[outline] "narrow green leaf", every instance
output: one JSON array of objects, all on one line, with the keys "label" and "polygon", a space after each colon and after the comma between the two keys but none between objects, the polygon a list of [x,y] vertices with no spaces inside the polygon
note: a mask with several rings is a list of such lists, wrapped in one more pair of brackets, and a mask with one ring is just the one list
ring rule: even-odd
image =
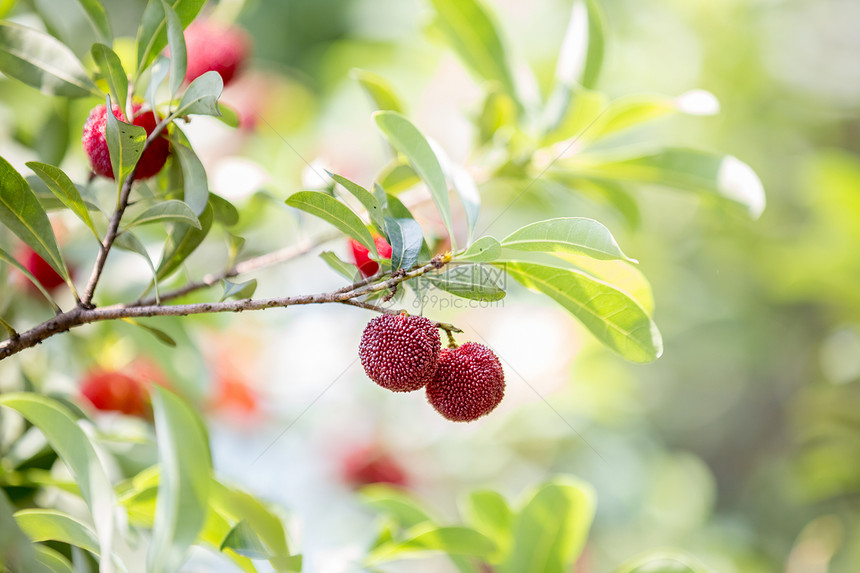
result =
[{"label": "narrow green leaf", "polygon": [[578,254],[584,254],[600,260],[622,260],[637,263],[624,254],[609,230],[602,224],[592,219],[576,217],[564,217],[537,222],[524,226],[501,241],[502,247],[523,251]]},{"label": "narrow green leaf", "polygon": [[217,104],[223,90],[223,81],[218,72],[209,71],[196,78],[185,91],[176,110],[172,113],[172,117],[181,117],[192,114],[218,116],[222,115]]},{"label": "narrow green leaf", "polygon": [[15,518],[19,526],[34,542],[51,541],[56,541],[80,547],[98,556],[99,552],[98,542],[95,535],[88,526],[68,514],[51,509],[25,509],[15,513]]},{"label": "narrow green leaf", "polygon": [[605,345],[626,359],[635,362],[651,362],[662,354],[662,340],[656,326],[641,305],[625,293],[608,284],[593,278],[579,271],[559,268],[524,262],[509,262],[503,265],[506,273],[526,287],[545,294],[560,304],[575,316]]},{"label": "narrow green leaf", "polygon": [[212,205],[214,212],[214,219],[223,225],[229,227],[238,223],[239,219],[239,213],[235,206],[225,199],[209,191],[208,196],[208,202]]},{"label": "narrow green leaf", "polygon": [[498,552],[490,561],[501,561],[501,557],[506,555],[512,542],[512,528],[515,516],[502,495],[494,491],[488,490],[479,490],[471,493],[466,502],[463,513],[469,522],[480,532],[489,538],[494,540],[497,545]]},{"label": "narrow green leaf", "polygon": [[448,167],[448,175],[454,189],[457,193],[463,206],[465,212],[467,223],[467,244],[471,242],[478,216],[480,211],[481,201],[480,195],[477,187],[470,173],[462,166],[449,162]]},{"label": "narrow green leaf", "polygon": [[158,449],[159,465],[161,469],[152,538],[147,557],[147,570],[151,573],[171,573],[179,570],[204,523],[208,507],[210,483],[212,476],[212,463],[205,426],[199,415],[178,396],[158,385],[153,385],[153,405]]},{"label": "narrow green leaf", "polygon": [[427,273],[423,277],[437,288],[451,294],[472,300],[485,301],[497,301],[505,297],[505,291],[498,283],[502,273],[495,267],[477,264],[469,263],[465,264],[450,264],[436,273]]},{"label": "narrow green leaf", "polygon": [[325,171],[329,176],[349,191],[354,196],[358,199],[368,212],[371,222],[380,234],[385,234],[385,222],[383,214],[383,209],[376,197],[363,187],[339,175]]},{"label": "narrow green leaf", "polygon": [[380,76],[371,72],[358,69],[354,69],[351,74],[360,84],[371,98],[378,110],[388,110],[400,113],[404,113],[403,105],[389,82]]},{"label": "narrow green leaf", "polygon": [[348,263],[342,260],[334,253],[330,251],[324,251],[319,255],[328,266],[344,277],[353,282],[359,279],[357,267],[353,264]]},{"label": "narrow green leaf", "polygon": [[558,84],[550,96],[543,114],[544,134],[541,140],[541,146],[546,147],[562,141],[571,139],[587,141],[597,138],[601,123],[608,113],[609,102],[607,96],[600,92],[589,90],[577,85],[573,86]]},{"label": "narrow green leaf", "polygon": [[109,47],[103,44],[97,43],[92,45],[91,50],[91,54],[102,76],[108,84],[109,90],[113,100],[117,103],[125,117],[129,117],[126,111],[126,106],[128,94],[128,78],[118,55]]},{"label": "narrow green leaf", "polygon": [[489,236],[485,236],[476,241],[463,253],[455,257],[456,262],[492,262],[498,259],[502,253],[502,245],[494,238]]},{"label": "narrow green leaf", "polygon": [[[100,460],[89,438],[78,425],[76,420],[65,406],[50,398],[30,393],[8,393],[0,396],[0,405],[14,409],[42,432],[53,449],[68,467],[80,489],[81,495],[89,507],[98,537],[101,555],[111,555],[114,525],[113,514],[115,503],[114,491]],[[108,572],[112,569],[110,561],[106,559],[104,571]]]},{"label": "narrow green leaf", "polygon": [[49,220],[46,213],[24,178],[4,159],[0,156],[0,221],[47,262],[50,266],[62,276],[74,291],[67,268],[61,254]]},{"label": "narrow green leaf", "polygon": [[161,85],[168,76],[170,65],[170,60],[163,55],[159,55],[154,62],[151,68],[149,82],[146,88],[145,98],[151,109],[157,109],[158,99],[158,91]]},{"label": "narrow green leaf", "polygon": [[109,20],[105,10],[101,3],[97,0],[78,0],[78,2],[86,13],[93,27],[105,42],[110,43],[112,39],[112,35]]},{"label": "narrow green leaf", "polygon": [[286,201],[287,205],[300,209],[318,217],[331,224],[369,249],[373,256],[378,256],[372,235],[360,218],[345,205],[330,195],[317,191],[303,191],[291,195]]},{"label": "narrow green leaf", "polygon": [[28,278],[47,300],[54,310],[58,313],[62,311],[50,294],[41,284],[26,268],[7,252],[1,249],[0,250],[0,260],[1,260],[15,267]]},{"label": "narrow green leaf", "polygon": [[[161,0],[150,0],[145,8],[137,38],[137,69],[135,77],[139,76],[168,44],[165,14]],[[186,27],[195,19],[206,0],[171,0],[169,3],[177,15],[182,28]]]},{"label": "narrow green leaf", "polygon": [[513,528],[514,541],[510,556],[499,568],[500,573],[520,573],[526,571],[539,571],[543,573],[567,573],[583,549],[594,515],[596,502],[593,490],[587,483],[567,478],[558,478],[542,486],[519,513]]},{"label": "narrow green leaf", "polygon": [[517,92],[504,45],[493,20],[484,6],[476,0],[431,0],[438,15],[437,23],[449,43],[468,68],[482,79],[497,81],[513,99],[517,101]]},{"label": "narrow green leaf", "polygon": [[7,497],[4,489],[0,487],[0,568],[5,567],[14,572],[22,572],[47,573],[51,569],[46,569],[39,561],[32,542],[21,530],[13,516],[14,509]]},{"label": "narrow green leaf", "polygon": [[[60,553],[44,545],[34,545],[37,556],[38,564],[38,568],[34,569],[34,573],[38,572],[59,573],[76,573],[67,559]],[[27,573],[29,573],[30,569],[26,569]]]},{"label": "narrow green leaf", "polygon": [[237,300],[250,299],[253,295],[257,287],[257,279],[252,279],[248,281],[237,283],[224,279],[223,280],[224,292],[220,300],[221,301],[225,300],[228,298],[233,298]]},{"label": "narrow green leaf", "polygon": [[172,274],[193,251],[198,247],[210,230],[213,220],[213,210],[210,204],[199,217],[200,229],[187,224],[175,224],[169,233],[165,245],[161,261],[157,269],[157,280],[162,280]]},{"label": "narrow green leaf", "polygon": [[176,341],[165,332],[157,328],[148,325],[136,319],[126,317],[121,319],[122,321],[140,328],[148,332],[161,342],[170,347],[176,347],[177,345]]},{"label": "narrow green leaf", "polygon": [[118,188],[118,192],[126,178],[137,163],[142,153],[147,136],[144,128],[139,126],[120,121],[113,115],[110,95],[106,99],[107,112],[105,116],[106,120],[105,127],[105,137],[110,155],[112,171]]},{"label": "narrow green leaf", "polygon": [[83,65],[69,48],[52,36],[12,22],[2,21],[0,25],[0,72],[34,87],[47,94],[73,98],[96,96],[102,97],[102,93],[92,81]]},{"label": "narrow green leaf", "polygon": [[241,520],[232,528],[221,544],[219,549],[223,552],[226,548],[234,551],[238,554],[253,559],[267,559],[271,556],[268,551],[260,539],[249,525],[246,520]]},{"label": "narrow green leaf", "polygon": [[450,555],[472,556],[485,558],[496,551],[496,546],[492,539],[471,528],[456,526],[427,528],[426,526],[418,526],[418,531],[408,532],[409,537],[403,541],[384,544],[373,550],[366,560],[371,564],[398,558],[408,557],[412,554],[428,550],[442,551]]},{"label": "narrow green leaf", "polygon": [[100,238],[89,215],[89,209],[80,194],[77,188],[67,175],[57,167],[42,163],[30,161],[26,164],[46,185],[61,202],[71,210],[90,228],[97,240]]},{"label": "narrow green leaf", "polygon": [[571,14],[559,54],[556,71],[556,78],[559,83],[567,85],[578,84],[590,89],[594,88],[601,70],[604,54],[605,18],[598,0],[575,0],[572,7]]},{"label": "narrow green leaf", "polygon": [[405,117],[395,112],[388,111],[374,112],[374,118],[379,128],[395,148],[406,156],[412,166],[429,188],[432,196],[445,226],[448,231],[453,251],[456,247],[445,176],[439,161],[431,146],[421,132]]},{"label": "narrow green leaf", "polygon": [[393,272],[400,269],[410,270],[418,258],[424,238],[421,226],[413,218],[391,218],[385,217],[386,235],[392,247],[391,263]]},{"label": "narrow green leaf", "polygon": [[139,254],[144,258],[151,270],[153,277],[153,283],[155,287],[156,296],[156,300],[159,301],[158,280],[156,269],[145,247],[134,234],[127,230],[119,233],[114,240],[114,246],[121,249]]},{"label": "narrow green leaf", "polygon": [[405,528],[409,528],[426,523],[435,523],[435,519],[431,515],[428,509],[406,492],[402,490],[383,484],[374,484],[362,488],[359,493],[362,502],[367,506],[376,511],[392,517],[398,526]]},{"label": "narrow green leaf", "polygon": [[622,157],[581,156],[564,164],[585,175],[654,184],[702,193],[743,207],[751,218],[758,218],[765,208],[766,200],[762,183],[753,170],[746,164],[734,157],[685,148],[666,148],[660,150]]},{"label": "narrow green leaf", "polygon": [[187,55],[185,42],[183,32],[183,26],[178,16],[169,3],[165,0],[161,0],[162,6],[165,16],[168,44],[170,52],[169,91],[171,100],[176,95],[184,80],[187,67]]},{"label": "narrow green leaf", "polygon": [[188,224],[197,229],[202,229],[200,222],[190,207],[185,202],[177,200],[167,200],[151,206],[139,214],[127,225],[126,230],[134,227],[153,223],[172,222],[176,222]]}]

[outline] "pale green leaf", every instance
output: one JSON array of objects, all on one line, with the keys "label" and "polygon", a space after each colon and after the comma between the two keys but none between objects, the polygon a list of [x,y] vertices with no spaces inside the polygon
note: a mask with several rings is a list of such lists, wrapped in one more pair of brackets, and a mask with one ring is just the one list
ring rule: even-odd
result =
[{"label": "pale green leaf", "polygon": [[438,527],[419,525],[416,529],[407,533],[407,540],[383,544],[373,550],[367,559],[368,563],[373,563],[412,556],[411,554],[428,551],[441,551],[449,555],[471,556],[485,558],[497,550],[494,540],[471,528],[458,526]]},{"label": "pale green leaf", "polygon": [[399,526],[405,528],[410,528],[423,523],[434,523],[435,519],[431,515],[429,510],[407,493],[402,490],[383,484],[374,484],[362,488],[359,493],[362,502],[367,506],[376,511],[392,517]]},{"label": "pale green leaf", "polygon": [[391,261],[391,267],[393,271],[401,269],[410,270],[417,260],[420,252],[423,240],[423,232],[419,224],[413,218],[393,218],[385,217],[386,234],[392,248]]},{"label": "pale green leaf", "polygon": [[404,113],[404,108],[401,102],[390,83],[380,76],[371,72],[358,69],[353,69],[351,74],[360,84],[371,98],[378,110],[388,110],[400,113]]},{"label": "pale green leaf", "polygon": [[185,91],[176,110],[172,113],[170,117],[181,117],[192,114],[218,116],[222,115],[218,106],[218,100],[223,90],[223,81],[219,73],[214,71],[209,71],[196,78]]},{"label": "pale green leaf", "polygon": [[[138,32],[137,41],[137,62],[138,68],[134,77],[139,76],[168,44],[165,14],[161,0],[150,0],[146,6]],[[171,0],[169,3],[177,15],[182,28],[186,27],[195,19],[206,0]]]},{"label": "pale green leaf", "polygon": [[169,91],[171,99],[175,96],[184,81],[187,67],[187,55],[185,42],[183,32],[183,26],[177,14],[166,0],[161,0],[165,18],[167,32],[168,46],[170,50]]},{"label": "pale green leaf", "polygon": [[114,241],[114,246],[121,249],[141,255],[147,263],[153,275],[153,284],[155,285],[156,299],[158,302],[159,296],[157,274],[156,269],[145,247],[135,235],[126,230],[118,234]]},{"label": "pale green leaf", "polygon": [[157,203],[144,210],[128,223],[126,230],[137,226],[155,223],[172,222],[185,223],[197,229],[202,229],[200,222],[190,207],[185,202],[177,200],[169,200]]},{"label": "pale green leaf", "polygon": [[570,86],[576,84],[589,88],[594,88],[602,66],[604,53],[605,20],[599,0],[574,0],[568,25],[560,50],[556,70],[556,78],[559,83]]},{"label": "pale green leaf", "polygon": [[636,263],[623,253],[609,230],[602,224],[592,219],[576,217],[564,217],[536,222],[522,227],[501,241],[501,247],[524,251],[575,254],[584,254],[600,260],[624,260]]},{"label": "pale green leaf", "polygon": [[290,196],[286,201],[287,205],[297,208],[316,216],[331,224],[369,249],[373,256],[377,256],[376,246],[372,235],[360,218],[345,205],[327,193],[316,191],[301,191]]},{"label": "pale green leaf", "polygon": [[247,521],[243,519],[232,528],[224,539],[219,548],[222,552],[229,549],[242,556],[254,559],[267,559],[271,557],[269,552],[263,543],[250,526]]},{"label": "pale green leaf", "polygon": [[455,261],[460,262],[492,262],[498,259],[502,255],[501,245],[494,237],[486,236],[475,241],[464,253],[455,256]]},{"label": "pale green leaf", "polygon": [[99,551],[98,542],[95,535],[88,526],[68,514],[52,509],[25,509],[15,513],[15,518],[20,528],[35,542],[50,541],[57,541],[76,546],[91,552],[98,557]]}]

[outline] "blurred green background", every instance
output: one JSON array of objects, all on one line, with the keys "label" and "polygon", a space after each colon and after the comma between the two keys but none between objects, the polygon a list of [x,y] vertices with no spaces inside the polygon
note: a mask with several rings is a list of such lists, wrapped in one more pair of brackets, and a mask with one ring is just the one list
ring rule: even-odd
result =
[{"label": "blurred green background", "polygon": [[[511,497],[552,473],[571,473],[595,485],[599,502],[595,526],[577,571],[607,571],[639,552],[663,546],[681,548],[720,572],[850,573],[860,568],[860,48],[860,4],[853,0],[603,0],[609,25],[605,66],[598,88],[612,95],[652,91],[674,96],[698,87],[712,92],[722,105],[716,117],[671,116],[621,136],[627,144],[658,140],[736,155],[756,170],[767,192],[768,209],[753,223],[703,199],[657,188],[635,192],[642,220],[636,226],[608,208],[540,183],[521,196],[487,188],[479,227],[500,238],[538,214],[593,216],[607,224],[653,286],[656,319],[665,339],[664,357],[649,366],[628,364],[598,345],[563,311],[520,288],[491,308],[431,309],[434,316],[464,328],[463,340],[488,341],[504,359],[509,389],[500,411],[468,428],[439,420],[418,397],[384,396],[367,381],[354,359],[362,325],[370,316],[358,310],[321,308],[194,320],[188,347],[169,353],[144,336],[104,327],[95,340],[55,341],[0,367],[3,377],[19,370],[73,392],[79,374],[93,363],[127,362],[139,349],[160,361],[178,387],[205,396],[225,366],[216,359],[230,338],[234,373],[257,397],[253,419],[210,413],[216,469],[258,493],[283,503],[302,524],[307,561],[313,571],[351,571],[371,537],[374,516],[363,510],[338,471],[344,452],[359,444],[378,443],[402,464],[416,493],[450,513],[459,495],[474,487],[496,488]],[[250,0],[234,9],[254,39],[254,58],[244,76],[225,92],[224,101],[238,107],[254,104],[259,113],[252,128],[237,132],[202,117],[188,134],[208,169],[213,189],[241,206],[243,230],[257,252],[286,245],[307,232],[282,204],[284,196],[312,182],[305,160],[365,182],[384,164],[386,149],[372,127],[369,103],[349,72],[358,66],[390,79],[418,124],[458,161],[467,161],[475,133],[466,119],[479,113],[483,94],[431,28],[430,10],[421,0]],[[86,168],[77,138],[91,101],[61,105],[11,80],[0,82],[0,147],[15,166],[34,157],[59,162],[82,179]],[[546,89],[569,14],[568,1],[488,1],[516,55],[536,69],[537,89]],[[310,258],[259,274],[259,295],[313,291],[337,284],[337,276]],[[144,2],[106,2],[117,35],[133,36]],[[445,571],[446,563],[434,560],[393,565],[391,571]],[[117,256],[113,267],[147,279],[138,261]],[[217,253],[197,253],[191,267],[204,273]],[[20,2],[13,15],[47,9],[51,2]],[[182,336],[174,320],[163,320],[165,331]]]}]

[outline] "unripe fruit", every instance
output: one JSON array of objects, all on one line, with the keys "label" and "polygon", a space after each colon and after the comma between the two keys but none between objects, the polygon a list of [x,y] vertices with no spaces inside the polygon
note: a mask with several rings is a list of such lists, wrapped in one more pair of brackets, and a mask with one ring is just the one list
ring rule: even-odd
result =
[{"label": "unripe fruit", "polygon": [[[354,239],[350,239],[350,245],[355,263],[364,277],[369,277],[377,273],[379,266],[378,262],[370,258],[369,250],[363,245]],[[392,246],[386,241],[384,237],[377,236],[373,239],[378,253],[381,259],[390,258],[392,253]]]},{"label": "unripe fruit", "polygon": [[148,396],[145,384],[140,379],[118,371],[94,371],[87,375],[81,387],[81,394],[89,400],[96,409],[104,411],[115,411],[134,416],[147,417],[148,413]]},{"label": "unripe fruit", "polygon": [[428,401],[442,416],[451,421],[464,422],[473,421],[491,412],[502,400],[505,388],[504,373],[498,357],[487,347],[473,342],[469,342],[453,349],[443,349],[439,355],[438,366],[434,377],[427,385],[426,390]]},{"label": "unripe fruit", "polygon": [[344,457],[341,468],[343,480],[348,484],[356,488],[366,485],[377,483],[385,483],[401,487],[408,487],[409,480],[405,472],[393,457],[376,447],[367,447],[357,448]]},{"label": "unripe fruit", "polygon": [[[111,164],[110,155],[105,136],[106,114],[106,105],[102,104],[93,108],[84,126],[82,142],[84,150],[89,158],[93,171],[97,174],[111,178],[115,178]],[[135,175],[136,179],[144,179],[154,176],[162,169],[170,152],[169,141],[162,135],[155,139],[140,157]],[[142,104],[136,103],[132,105],[133,124],[144,128],[147,135],[151,134],[157,125],[156,117],[152,111],[138,114]],[[119,120],[128,123],[117,104],[112,106],[113,115]]]},{"label": "unripe fruit", "polygon": [[438,331],[434,323],[424,317],[416,316],[383,314],[372,319],[365,328],[360,345],[359,353],[362,364],[369,378],[384,388],[397,392],[405,392],[417,390],[425,386],[435,374],[441,343]]},{"label": "unripe fruit", "polygon": [[187,66],[185,80],[188,84],[201,75],[209,71],[216,71],[221,75],[224,85],[228,84],[244,63],[250,50],[250,43],[247,33],[235,26],[226,26],[213,21],[197,20],[187,27],[184,33],[187,55]]},{"label": "unripe fruit", "polygon": [[[15,257],[18,262],[37,279],[42,286],[49,292],[55,290],[65,282],[61,275],[56,272],[44,259],[28,246],[23,245],[15,252]],[[21,276],[30,291],[37,292],[35,285],[27,278],[22,275]]]}]

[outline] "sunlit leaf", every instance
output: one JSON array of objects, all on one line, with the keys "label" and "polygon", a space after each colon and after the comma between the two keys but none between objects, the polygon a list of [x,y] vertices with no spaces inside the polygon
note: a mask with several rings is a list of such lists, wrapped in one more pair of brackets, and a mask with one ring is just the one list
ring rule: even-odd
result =
[{"label": "sunlit leaf", "polygon": [[290,196],[286,201],[287,205],[297,208],[316,216],[331,224],[369,249],[373,256],[377,255],[373,236],[358,216],[345,205],[330,195],[319,191],[301,191]]},{"label": "sunlit leaf", "polygon": [[371,72],[363,70],[355,69],[351,74],[361,85],[373,101],[377,110],[389,110],[401,113],[405,112],[403,106],[390,83],[380,76]]},{"label": "sunlit leaf", "polygon": [[531,223],[519,229],[501,241],[502,247],[523,251],[578,254],[583,254],[602,260],[624,260],[636,263],[623,253],[609,230],[602,224],[592,219],[576,217],[564,217]]},{"label": "sunlit leaf", "polygon": [[394,195],[413,187],[421,182],[420,178],[413,168],[400,157],[397,157],[382,169],[378,175],[376,184],[380,185],[387,192]]},{"label": "sunlit leaf", "polygon": [[123,115],[128,118],[126,107],[128,92],[128,77],[117,54],[109,47],[103,44],[96,43],[92,45],[90,52],[102,76],[108,85],[110,94],[112,98],[120,108]]},{"label": "sunlit leaf", "polygon": [[570,86],[576,84],[592,89],[595,85],[602,66],[604,51],[604,17],[600,4],[597,0],[574,0],[567,29],[559,53],[556,71],[556,78],[559,83]]},{"label": "sunlit leaf", "polygon": [[15,518],[20,528],[35,542],[50,541],[57,541],[79,547],[91,552],[98,556],[99,552],[98,542],[95,535],[88,526],[68,514],[52,509],[25,509],[15,513]]},{"label": "sunlit leaf", "polygon": [[218,116],[222,115],[218,106],[218,100],[223,90],[223,80],[218,72],[209,71],[196,78],[185,91],[176,110],[172,113],[172,117],[180,117],[192,114]]},{"label": "sunlit leaf", "polygon": [[[76,573],[67,559],[60,553],[46,546],[38,544],[34,546],[36,553],[38,564],[32,571],[35,573]],[[25,570],[29,573],[31,569]]]},{"label": "sunlit leaf", "polygon": [[600,92],[589,90],[580,86],[569,86],[565,84],[560,84],[553,91],[547,103],[543,119],[545,132],[541,141],[542,146],[548,146],[558,142],[571,139],[576,141],[583,140],[587,141],[597,136],[601,122],[608,113],[608,99],[606,95]]},{"label": "sunlit leaf", "polygon": [[499,283],[501,273],[498,268],[486,265],[466,263],[467,264],[450,264],[438,272],[424,274],[423,278],[439,289],[454,295],[472,300],[485,301],[497,301],[505,297],[505,291]]},{"label": "sunlit leaf", "polygon": [[494,556],[493,561],[499,561],[501,556],[506,554],[512,542],[512,528],[515,516],[502,495],[492,490],[479,490],[471,493],[467,499],[464,510],[465,517],[474,527],[474,528],[496,542],[498,550],[498,554]]},{"label": "sunlit leaf", "polygon": [[372,563],[400,558],[409,557],[412,553],[427,551],[441,551],[450,555],[472,556],[485,558],[496,550],[496,546],[492,539],[473,529],[466,527],[451,526],[447,527],[430,527],[419,525],[416,531],[410,531],[406,540],[384,544],[374,549],[368,557],[368,562]]},{"label": "sunlit leaf", "polygon": [[374,484],[362,488],[359,493],[361,499],[364,504],[374,510],[392,517],[400,527],[408,528],[425,523],[435,523],[434,518],[430,514],[429,510],[407,493],[399,489],[382,484]]},{"label": "sunlit leaf", "polygon": [[271,556],[262,542],[245,520],[241,520],[232,528],[221,544],[220,550],[230,549],[243,556],[254,559],[267,559]]},{"label": "sunlit leaf", "polygon": [[479,262],[490,262],[494,261],[500,257],[502,253],[502,248],[500,243],[493,237],[485,236],[476,241],[462,254],[456,256],[454,260],[459,261]]},{"label": "sunlit leaf", "polygon": [[144,258],[152,273],[156,294],[156,301],[159,297],[157,274],[156,269],[145,247],[135,235],[126,230],[118,234],[114,241],[114,246],[121,249],[139,254]]}]

